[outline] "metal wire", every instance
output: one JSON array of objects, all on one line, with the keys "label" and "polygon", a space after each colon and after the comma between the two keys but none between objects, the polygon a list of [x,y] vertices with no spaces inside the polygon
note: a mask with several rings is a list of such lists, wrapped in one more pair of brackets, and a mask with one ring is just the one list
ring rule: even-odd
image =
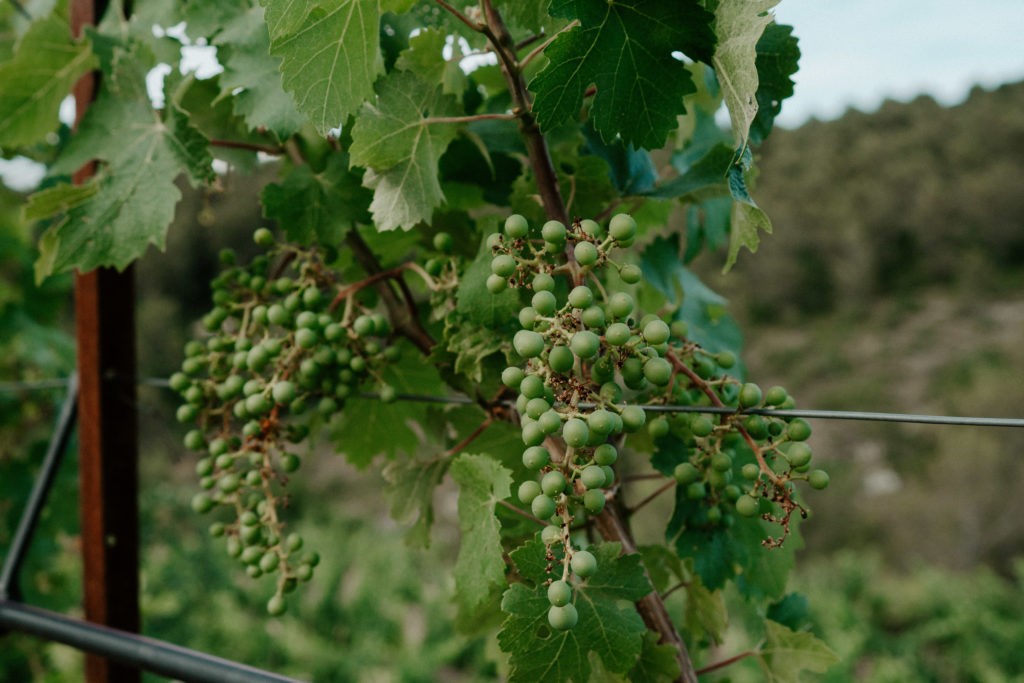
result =
[{"label": "metal wire", "polygon": [[[645,410],[653,412],[678,413],[695,412],[713,414],[745,414],[792,418],[846,420],[967,426],[1024,428],[1024,418],[1005,418],[962,416],[950,416],[860,411],[801,409],[782,410],[778,409],[750,409],[739,411],[729,407],[698,406],[641,405]],[[16,382],[0,382],[0,392],[10,392],[39,390],[67,386],[69,378],[53,378],[32,381]],[[471,398],[463,396],[438,396],[411,394],[398,394],[396,400],[443,404],[466,405],[478,403]],[[169,379],[149,377],[138,379],[140,385],[169,388]],[[379,399],[380,394],[370,392],[358,394],[360,398]],[[513,406],[515,401],[502,401],[502,405]],[[593,407],[592,404],[580,403],[580,407]]]}]

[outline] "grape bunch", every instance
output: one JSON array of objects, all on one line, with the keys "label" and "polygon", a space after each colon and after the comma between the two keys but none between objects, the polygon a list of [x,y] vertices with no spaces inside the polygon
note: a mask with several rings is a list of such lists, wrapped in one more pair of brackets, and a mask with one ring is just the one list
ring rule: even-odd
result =
[{"label": "grape bunch", "polygon": [[[774,387],[764,398],[756,384],[743,384],[723,373],[737,362],[732,352],[710,353],[687,338],[687,324],[640,311],[629,289],[643,279],[638,266],[613,260],[611,250],[632,244],[638,227],[631,215],[618,214],[604,227],[592,220],[575,221],[570,227],[552,219],[534,231],[521,215],[509,216],[502,232],[488,237],[493,256],[487,286],[493,294],[511,287],[532,290],[529,304],[521,309],[512,347],[523,362],[504,369],[501,382],[518,393],[516,404],[524,447],[522,463],[535,476],[519,484],[517,496],[546,526],[541,535],[548,548],[549,572],[560,565],[562,574],[548,585],[549,623],[558,630],[570,629],[579,617],[572,602],[575,578],[584,581],[598,570],[592,553],[574,546],[570,533],[578,515],[599,515],[617,492],[615,467],[626,436],[645,428],[656,441],[672,435],[686,446],[672,475],[690,500],[700,504],[697,523],[706,525],[731,524],[733,513],[777,521],[787,530],[792,511],[807,512],[794,498],[791,481],[803,478],[816,488],[827,486],[827,475],[819,470],[808,474],[811,452],[804,442],[811,433],[806,421],[742,414],[747,408],[788,408],[793,403],[784,390]],[[726,414],[668,413],[648,420],[648,409],[664,406],[717,406]],[[756,461],[742,465],[740,477],[733,483],[738,438],[746,441]]]},{"label": "grape bunch", "polygon": [[304,539],[295,533],[285,534],[281,511],[287,501],[280,491],[302,462],[295,448],[316,426],[336,415],[348,398],[374,383],[382,401],[396,400],[396,390],[382,380],[382,370],[399,357],[399,347],[390,343],[391,327],[385,315],[363,308],[353,295],[339,297],[337,273],[325,266],[322,251],[277,244],[271,232],[262,227],[254,233],[255,242],[268,250],[245,267],[238,266],[231,250],[220,253],[224,269],[212,282],[214,308],[201,319],[209,337],[187,342],[181,371],[173,374],[169,383],[185,400],[176,413],[180,423],[199,422],[184,436],[185,447],[202,454],[196,466],[202,491],[193,496],[192,508],[202,514],[219,506],[231,510],[232,521],[212,523],[209,533],[226,539],[227,554],[239,559],[250,577],[277,574],[277,590],[266,607],[273,616],[286,610],[285,594],[311,577],[319,559],[315,552],[301,553]]}]

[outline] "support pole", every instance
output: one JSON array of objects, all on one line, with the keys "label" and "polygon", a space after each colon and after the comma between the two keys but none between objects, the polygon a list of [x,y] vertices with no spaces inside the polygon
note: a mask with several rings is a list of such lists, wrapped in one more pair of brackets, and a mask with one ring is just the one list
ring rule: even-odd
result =
[{"label": "support pole", "polygon": [[[138,550],[136,369],[133,270],[119,272],[103,268],[75,275],[75,301],[77,360],[80,385],[79,406],[81,538],[84,580],[84,610],[86,620],[136,634],[140,626],[138,603]],[[84,677],[88,683],[132,683],[140,680],[140,672],[134,667],[87,654]],[[103,0],[71,0],[71,31],[78,37],[85,26],[95,24]],[[89,74],[76,84],[74,91],[76,106],[75,128],[94,97],[98,83],[95,74]],[[90,163],[75,174],[73,181],[81,184],[93,174],[94,166]]]}]

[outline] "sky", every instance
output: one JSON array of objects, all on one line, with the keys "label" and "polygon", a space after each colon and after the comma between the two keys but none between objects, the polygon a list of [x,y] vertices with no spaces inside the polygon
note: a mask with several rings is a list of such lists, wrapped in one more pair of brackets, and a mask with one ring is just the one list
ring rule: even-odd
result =
[{"label": "sky", "polygon": [[784,102],[778,124],[787,127],[798,126],[812,116],[824,120],[836,118],[851,107],[867,112],[875,111],[885,98],[906,101],[926,92],[944,105],[960,103],[975,83],[989,89],[1002,83],[1024,80],[1024,0],[801,0],[782,0],[775,8],[776,22],[793,26],[802,52],[794,96]]},{"label": "sky", "polygon": [[[785,101],[777,124],[792,129],[812,117],[827,120],[841,116],[850,107],[872,113],[887,98],[906,102],[925,92],[946,106],[960,103],[975,84],[990,89],[1002,83],[1024,80],[1024,0],[797,0],[782,0],[774,10],[778,23],[793,25],[802,52],[794,96]],[[0,174],[8,186],[23,190],[33,187],[41,176],[41,169],[29,164],[0,160]],[[200,57],[189,61],[202,69],[204,61]]]}]

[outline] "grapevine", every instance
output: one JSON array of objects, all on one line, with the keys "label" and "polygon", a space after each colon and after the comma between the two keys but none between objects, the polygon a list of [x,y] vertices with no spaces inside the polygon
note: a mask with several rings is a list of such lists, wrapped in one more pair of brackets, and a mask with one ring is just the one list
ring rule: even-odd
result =
[{"label": "grapevine", "polygon": [[[777,679],[771,651],[787,651],[786,671],[821,670],[835,656],[797,620],[774,621],[807,507],[803,494],[829,486],[829,475],[814,464],[809,423],[774,413],[796,404],[781,386],[764,389],[744,376],[740,335],[721,300],[687,266],[704,251],[729,267],[773,228],[750,194],[754,154],[792,90],[799,52],[791,28],[774,23],[769,5],[732,0],[482,1],[466,8],[439,1],[296,3],[263,0],[234,3],[210,14],[190,3],[170,3],[157,14],[184,37],[153,29],[154,13],[144,6],[134,18],[115,2],[94,31],[72,38],[61,5],[45,18],[8,28],[19,39],[0,77],[0,145],[36,157],[45,140],[58,140],[46,186],[29,199],[26,216],[54,219],[42,233],[37,275],[129,264],[152,244],[163,246],[180,193],[173,183],[180,174],[208,190],[198,223],[216,225],[214,193],[247,185],[263,162],[274,158],[279,177],[259,188],[263,225],[249,230],[261,253],[243,265],[233,251],[222,251],[209,310],[172,378],[185,447],[195,453],[198,488],[191,505],[249,577],[268,586],[266,610],[274,618],[287,610],[291,591],[316,580],[331,549],[310,547],[290,526],[288,480],[300,475],[324,437],[359,470],[380,466],[392,516],[410,524],[413,542],[429,543],[434,489],[448,477],[457,486],[461,544],[452,575],[460,628],[498,641],[512,681],[586,681],[598,659],[606,674],[627,680],[696,680],[697,674],[752,655]],[[763,646],[724,662],[710,662],[727,636],[724,590],[729,583],[762,619],[752,630]],[[92,68],[103,73],[96,99],[71,136],[52,135],[61,97]],[[632,524],[639,509],[674,495],[661,544],[638,545]],[[214,46],[222,72],[210,80],[181,74],[182,45]],[[158,104],[149,101],[145,73],[160,63],[173,63]],[[731,113],[729,131],[713,123],[722,104]],[[75,171],[88,162],[96,172],[84,185]],[[474,70],[468,58],[493,61]]]}]

